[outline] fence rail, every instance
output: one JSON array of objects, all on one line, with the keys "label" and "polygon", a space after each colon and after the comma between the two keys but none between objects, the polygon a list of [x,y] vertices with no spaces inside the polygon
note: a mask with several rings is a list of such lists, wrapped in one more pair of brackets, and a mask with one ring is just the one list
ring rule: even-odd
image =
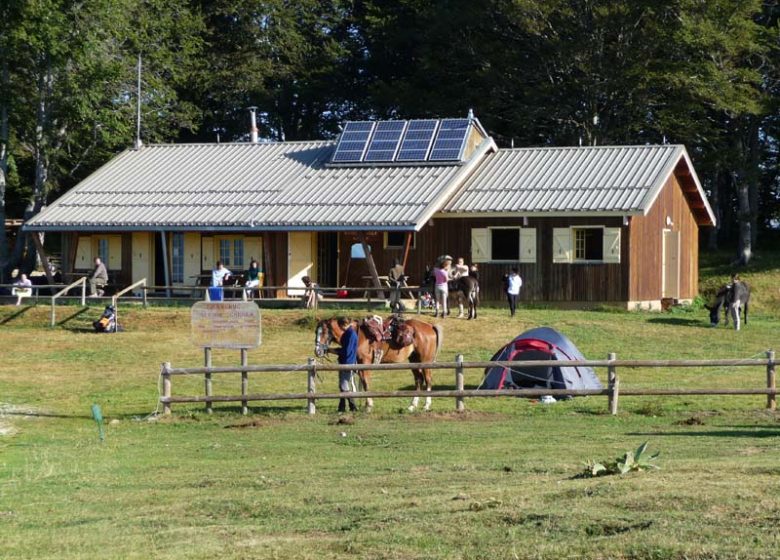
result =
[{"label": "fence rail", "polygon": [[[768,349],[765,359],[659,360],[618,360],[613,352],[607,360],[563,360],[553,362],[558,367],[606,367],[608,371],[608,386],[604,389],[585,390],[551,389],[546,388],[507,390],[464,389],[464,370],[469,369],[482,369],[492,367],[516,368],[550,366],[550,360],[516,361],[464,361],[462,355],[458,355],[455,362],[422,363],[415,366],[426,369],[450,369],[455,371],[455,389],[426,391],[380,391],[329,393],[317,393],[315,381],[318,372],[333,371],[382,371],[409,370],[409,364],[358,364],[354,365],[318,364],[311,357],[307,364],[282,364],[246,365],[236,366],[173,368],[169,362],[162,364],[163,393],[160,398],[164,414],[170,414],[172,403],[205,403],[209,411],[213,402],[242,402],[244,414],[249,410],[246,403],[250,401],[307,400],[309,414],[316,413],[316,399],[357,398],[386,398],[411,397],[455,398],[456,411],[465,411],[465,397],[529,397],[549,395],[554,396],[607,396],[610,414],[617,414],[619,396],[749,395],[767,395],[767,409],[775,410],[777,393],[776,385],[775,352]],[[703,389],[621,388],[616,368],[705,367],[764,367],[766,371],[766,388],[711,388]],[[248,373],[276,373],[280,372],[292,373],[307,372],[308,379],[307,392],[278,394],[248,394]],[[172,378],[180,375],[204,375],[206,380],[206,394],[202,396],[172,396]],[[241,395],[212,395],[211,374],[233,373],[242,372]]]},{"label": "fence rail", "polygon": [[65,294],[72,289],[80,285],[81,287],[81,295],[80,299],[82,308],[86,305],[86,283],[87,279],[86,277],[82,277],[62,289],[51,297],[51,327],[54,327],[56,323],[56,309],[55,307],[56,299]]}]

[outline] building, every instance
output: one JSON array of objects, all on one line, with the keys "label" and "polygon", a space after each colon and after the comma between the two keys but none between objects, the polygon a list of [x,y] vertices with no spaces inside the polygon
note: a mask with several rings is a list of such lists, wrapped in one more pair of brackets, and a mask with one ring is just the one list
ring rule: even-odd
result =
[{"label": "building", "polygon": [[[522,300],[569,304],[615,303],[631,307],[658,307],[662,299],[688,300],[698,294],[698,228],[715,225],[715,218],[683,145],[499,149],[476,118],[348,123],[338,141],[266,143],[154,145],[123,152],[58,199],[25,226],[26,230],[62,232],[64,271],[87,271],[97,254],[108,264],[112,284],[127,285],[143,277],[157,285],[191,286],[207,275],[218,259],[231,269],[245,269],[252,257],[261,261],[268,285],[297,289],[306,274],[325,286],[362,286],[367,281],[377,285],[395,257],[405,262],[413,283],[421,281],[426,266],[444,252],[479,264],[483,299],[501,299],[501,275],[516,265],[525,281]],[[295,290],[282,289],[278,295],[289,296]]]}]

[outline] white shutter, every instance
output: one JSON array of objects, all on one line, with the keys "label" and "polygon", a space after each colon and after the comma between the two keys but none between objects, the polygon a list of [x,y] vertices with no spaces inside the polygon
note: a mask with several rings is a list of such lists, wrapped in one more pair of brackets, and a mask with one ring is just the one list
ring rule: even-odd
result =
[{"label": "white shutter", "polygon": [[572,236],[570,228],[553,228],[553,263],[568,263],[572,261]]},{"label": "white shutter", "polygon": [[520,263],[536,263],[536,228],[520,228]]},{"label": "white shutter", "polygon": [[472,228],[471,233],[471,261],[475,263],[488,262],[491,260],[491,256],[490,233],[488,228]]},{"label": "white shutter", "polygon": [[621,228],[604,228],[603,237],[603,262],[610,263],[620,263],[621,247]]}]

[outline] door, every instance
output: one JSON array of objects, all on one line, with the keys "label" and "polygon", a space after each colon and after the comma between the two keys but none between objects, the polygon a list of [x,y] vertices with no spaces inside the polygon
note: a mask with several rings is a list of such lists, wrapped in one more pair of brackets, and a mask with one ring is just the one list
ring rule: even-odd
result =
[{"label": "door", "polygon": [[153,270],[154,254],[153,239],[153,234],[146,232],[132,232],[132,282],[134,283],[145,278],[147,281],[147,285],[153,285],[155,281]]},{"label": "door", "polygon": [[[316,274],[313,245],[315,237],[314,232],[289,232],[288,237],[288,276],[287,285],[291,287],[304,287],[302,279],[304,276],[308,276],[315,280]],[[302,296],[305,290],[288,290],[288,295],[294,297]]]},{"label": "door", "polygon": [[664,230],[663,234],[662,295],[663,298],[679,298],[680,274],[680,235],[678,231]]}]

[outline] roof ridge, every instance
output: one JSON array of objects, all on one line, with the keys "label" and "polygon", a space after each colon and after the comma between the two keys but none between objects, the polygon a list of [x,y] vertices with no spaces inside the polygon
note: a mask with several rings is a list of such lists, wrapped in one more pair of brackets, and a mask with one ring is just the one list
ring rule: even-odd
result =
[{"label": "roof ridge", "polygon": [[615,149],[641,148],[645,149],[672,148],[683,148],[684,144],[637,144],[635,145],[610,145],[588,146],[538,146],[526,147],[504,148],[499,148],[498,152],[536,151],[549,150],[584,150]]},{"label": "roof ridge", "polygon": [[335,139],[319,139],[317,140],[281,141],[263,142],[216,142],[170,143],[164,143],[144,144],[140,150],[135,150],[130,148],[126,151],[142,151],[147,148],[189,148],[201,146],[206,147],[234,147],[239,146],[243,147],[252,146],[272,146],[289,145],[312,144],[316,143],[325,144],[335,144]]}]

